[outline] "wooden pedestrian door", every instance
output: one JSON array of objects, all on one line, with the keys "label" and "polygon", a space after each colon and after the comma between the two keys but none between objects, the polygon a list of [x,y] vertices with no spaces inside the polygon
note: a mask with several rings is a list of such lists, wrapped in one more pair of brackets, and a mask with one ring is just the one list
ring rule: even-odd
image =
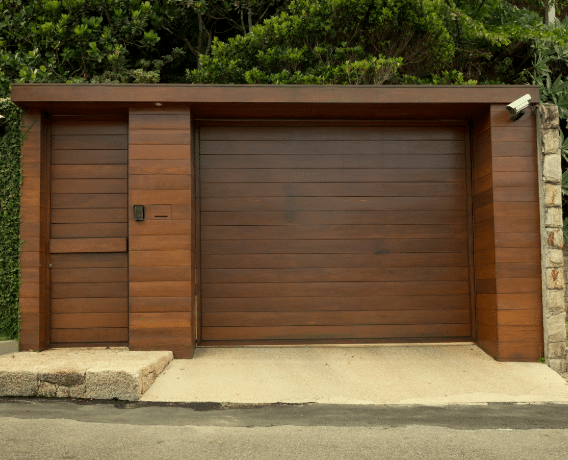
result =
[{"label": "wooden pedestrian door", "polygon": [[50,255],[51,345],[126,345],[128,341],[128,324],[127,181],[128,124],[126,118],[108,117],[59,116],[52,118],[50,160],[50,233],[49,250]]},{"label": "wooden pedestrian door", "polygon": [[350,126],[260,126],[223,126],[205,125],[200,128],[201,290],[202,344],[311,342],[332,341],[353,342],[471,337],[466,149],[465,128],[457,126]]}]

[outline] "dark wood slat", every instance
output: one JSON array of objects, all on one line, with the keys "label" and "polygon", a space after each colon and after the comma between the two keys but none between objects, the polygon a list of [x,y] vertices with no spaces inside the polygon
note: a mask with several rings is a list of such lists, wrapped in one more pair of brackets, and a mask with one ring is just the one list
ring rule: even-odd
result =
[{"label": "dark wood slat", "polygon": [[201,259],[201,265],[203,269],[276,269],[299,268],[350,268],[385,267],[423,267],[422,270],[427,270],[431,267],[466,267],[468,263],[467,257],[465,253],[397,253],[375,254],[249,254],[245,256],[225,254],[219,255],[204,254]]},{"label": "dark wood slat", "polygon": [[126,223],[88,223],[86,224],[52,224],[51,229],[51,237],[56,239],[61,238],[126,238],[128,234]]},{"label": "dark wood slat", "polygon": [[129,297],[129,311],[138,313],[145,312],[163,312],[167,313],[177,311],[191,311],[191,306],[194,299],[187,297]]},{"label": "dark wood slat", "polygon": [[173,250],[169,251],[132,251],[129,255],[130,266],[167,266],[182,265],[190,267],[192,259],[192,252],[188,250]]},{"label": "dark wood slat", "polygon": [[192,203],[193,194],[191,190],[131,190],[129,200],[134,203],[166,203],[171,205],[190,204]]},{"label": "dark wood slat", "polygon": [[128,177],[127,165],[51,165],[51,179],[122,179]]},{"label": "dark wood slat", "polygon": [[378,325],[414,325],[437,324],[470,324],[469,309],[461,310],[460,309],[445,310],[363,311],[323,311],[311,312],[307,311],[299,312],[241,312],[203,313],[202,320],[203,327],[263,327],[286,326],[323,326]]},{"label": "dark wood slat", "polygon": [[217,240],[213,243],[202,246],[202,254],[338,254],[374,254],[403,253],[446,253],[451,252],[466,253],[466,244],[465,239],[395,239],[323,240],[255,240],[251,241],[235,240]]},{"label": "dark wood slat", "polygon": [[291,126],[282,127],[258,126],[248,126],[245,130],[241,127],[227,127],[205,126],[200,128],[200,137],[201,141],[216,140],[228,140],[235,141],[244,140],[251,141],[268,140],[289,141],[298,140],[303,142],[310,141],[353,141],[360,140],[383,141],[399,141],[403,139],[410,141],[443,140],[464,140],[464,129],[460,127],[338,127],[331,128]]},{"label": "dark wood slat", "polygon": [[191,235],[192,223],[190,220],[155,220],[145,219],[147,220],[137,222],[132,220],[132,213],[130,213],[129,233],[131,236],[138,235]]},{"label": "dark wood slat", "polygon": [[51,220],[52,224],[72,224],[95,223],[125,223],[128,221],[127,210],[126,208],[89,208],[85,209],[51,209]]},{"label": "dark wood slat", "polygon": [[50,253],[78,253],[82,252],[87,253],[116,252],[126,252],[127,248],[126,242],[126,238],[78,238],[70,239],[50,239]]},{"label": "dark wood slat", "polygon": [[129,156],[130,160],[187,160],[191,159],[191,150],[190,145],[163,145],[155,146],[157,145],[132,144],[129,148]]},{"label": "dark wood slat", "polygon": [[130,130],[149,129],[158,129],[165,126],[171,130],[191,130],[191,120],[189,112],[171,114],[157,113],[152,114],[148,113],[141,114],[139,113],[131,113],[129,119],[129,126]]},{"label": "dark wood slat", "polygon": [[465,165],[465,158],[463,154],[457,155],[403,155],[405,156],[383,154],[379,155],[356,155],[344,156],[340,150],[336,148],[323,155],[277,155],[265,154],[253,144],[250,148],[249,154],[243,155],[200,155],[200,167],[210,169],[246,169],[255,168],[276,169],[299,168],[312,169],[326,168],[351,169],[367,168],[392,169],[416,169],[420,168],[437,169],[463,169]]},{"label": "dark wood slat", "polygon": [[76,149],[87,150],[91,149],[96,150],[110,149],[108,150],[123,150],[128,148],[128,136],[123,135],[102,134],[98,135],[57,135],[52,137],[52,149],[57,150],[69,149],[74,150]]},{"label": "dark wood slat", "polygon": [[439,295],[443,293],[455,295],[467,294],[469,289],[467,281],[409,281],[405,282],[350,282],[294,283],[254,283],[204,284],[201,288],[202,298],[217,297],[243,297],[248,298],[274,296],[293,297],[349,296],[394,295],[404,292],[408,295]]},{"label": "dark wood slat", "polygon": [[72,313],[52,314],[51,318],[52,328],[56,329],[85,328],[121,328],[128,327],[128,313],[111,313],[107,312],[105,313]]},{"label": "dark wood slat", "polygon": [[447,209],[466,210],[466,202],[460,197],[372,197],[365,198],[357,197],[261,197],[257,198],[247,197],[233,198],[227,197],[225,198],[201,198],[201,211],[272,211],[293,212],[297,213],[314,210],[325,211],[329,210],[336,211],[376,210],[411,211],[434,210],[442,211]]},{"label": "dark wood slat", "polygon": [[75,209],[82,208],[125,208],[127,205],[127,194],[84,194],[78,193],[76,194],[52,194],[51,207],[56,209],[59,208]]},{"label": "dark wood slat", "polygon": [[303,239],[320,239],[324,240],[333,239],[406,238],[410,235],[415,239],[428,238],[465,238],[467,234],[467,228],[465,224],[459,225],[357,225],[294,226],[201,226],[201,239],[203,245],[208,240],[247,240],[260,239],[264,240]]},{"label": "dark wood slat", "polygon": [[189,235],[156,235],[140,236],[134,235],[130,237],[129,244],[129,249],[132,251],[137,251],[141,250],[145,251],[152,250],[191,250],[191,239]]},{"label": "dark wood slat", "polygon": [[[254,149],[264,154],[277,155],[324,155],[331,151],[340,151],[345,155],[380,155],[384,154],[401,155],[464,154],[465,150],[465,144],[463,140],[448,141],[440,140],[393,140],[380,142],[359,140],[338,140],[332,141],[326,138],[316,141],[286,139],[285,143],[281,141],[255,140]],[[200,145],[200,155],[237,155],[250,154],[251,146],[251,141],[217,141],[205,140],[202,137]]]},{"label": "dark wood slat", "polygon": [[178,265],[176,266],[131,266],[129,270],[129,279],[134,282],[157,281],[191,281],[194,269],[187,265]]},{"label": "dark wood slat", "polygon": [[201,184],[201,197],[277,197],[281,196],[292,197],[318,197],[322,196],[333,197],[351,196],[368,197],[400,197],[404,196],[417,197],[450,196],[456,196],[465,197],[465,185],[451,182],[442,182],[440,183],[419,183],[415,184],[409,183],[355,183],[351,184],[331,183],[278,183],[274,184],[264,183],[207,183]]},{"label": "dark wood slat", "polygon": [[427,295],[414,296],[399,292],[391,296],[305,297],[270,297],[248,298],[203,298],[203,310],[209,312],[218,312],[269,311],[276,312],[295,311],[299,312],[308,311],[340,311],[365,310],[369,311],[396,310],[438,310],[465,309],[469,308],[469,295]]},{"label": "dark wood slat", "polygon": [[74,193],[75,194],[90,193],[119,194],[128,192],[128,184],[127,179],[56,179],[51,182],[51,193],[56,194]]},{"label": "dark wood slat", "polygon": [[191,144],[192,137],[192,133],[190,129],[182,130],[172,130],[163,125],[157,129],[141,129],[131,130],[129,133],[129,143],[132,145],[136,144],[149,145],[159,145],[172,144],[174,145]]},{"label": "dark wood slat", "polygon": [[[236,283],[290,283],[313,282],[349,282],[372,281],[380,282],[387,281],[414,280],[418,281],[427,280],[437,281],[454,280],[467,280],[469,275],[467,267],[433,267],[423,268],[405,267],[401,268],[395,267],[381,268],[319,268],[303,269],[299,268],[289,269],[280,268],[276,269],[208,269],[202,268],[201,275],[201,284]],[[518,268],[512,273],[517,273]]]},{"label": "dark wood slat", "polygon": [[150,175],[142,174],[135,175],[130,171],[129,181],[131,190],[186,190],[191,187],[192,179],[191,174],[181,174],[177,175],[163,174],[154,174]]},{"label": "dark wood slat", "polygon": [[111,268],[128,267],[128,254],[124,253],[81,253],[77,254],[51,254],[50,259],[54,268],[86,268],[107,267]]},{"label": "dark wood slat", "polygon": [[129,171],[131,175],[191,175],[193,172],[193,165],[191,160],[129,160]]},{"label": "dark wood slat", "polygon": [[174,281],[168,280],[166,281],[153,281],[137,282],[131,281],[129,284],[129,295],[132,297],[150,297],[155,296],[162,297],[166,297],[170,296],[175,297],[191,297],[193,294],[194,287],[192,283],[187,281]]},{"label": "dark wood slat", "polygon": [[409,212],[401,211],[316,211],[304,212],[291,210],[285,212],[281,210],[272,212],[260,211],[223,212],[215,211],[201,213],[201,223],[206,226],[215,225],[307,225],[348,224],[352,225],[375,224],[420,224],[424,225],[439,224],[453,224],[463,219],[464,210],[426,211],[422,210]]},{"label": "dark wood slat", "polygon": [[382,182],[386,183],[393,182],[463,182],[464,178],[463,169],[429,169],[419,170],[397,169],[348,169],[344,170],[334,169],[319,169],[315,170],[301,169],[201,169],[200,174],[203,182],[253,182],[298,183],[307,182],[311,183],[320,182],[332,183],[337,182],[345,182],[349,183],[356,182]]},{"label": "dark wood slat", "polygon": [[111,164],[128,164],[128,150],[52,150],[52,157],[51,161],[52,165],[80,165]]},{"label": "dark wood slat", "polygon": [[51,288],[51,299],[64,298],[94,298],[128,298],[128,283],[123,282],[113,283],[102,283],[92,282],[90,283],[52,283]]},{"label": "dark wood slat", "polygon": [[132,328],[138,330],[160,328],[168,329],[169,328],[191,328],[191,316],[190,312],[170,312],[167,316],[160,313],[150,312],[152,313],[132,313],[130,316],[130,324]]},{"label": "dark wood slat", "polygon": [[128,342],[129,331],[128,328],[98,328],[86,329],[83,328],[79,329],[52,329],[51,334],[52,344],[67,343],[101,343],[103,344],[115,342]]},{"label": "dark wood slat", "polygon": [[80,270],[73,268],[62,269],[54,268],[51,271],[51,281],[54,283],[73,283],[80,282],[84,283],[93,282],[128,282],[128,270],[125,268],[84,268]]},{"label": "dark wood slat", "polygon": [[65,299],[53,299],[51,302],[51,308],[52,314],[75,313],[128,313],[128,298],[67,298]]},{"label": "dark wood slat", "polygon": [[56,136],[73,135],[81,135],[85,136],[98,135],[128,135],[128,120],[123,117],[61,117],[57,116],[53,119],[52,128],[52,135]]},{"label": "dark wood slat", "polygon": [[260,340],[311,339],[315,337],[321,340],[326,339],[349,338],[353,339],[364,338],[391,338],[398,337],[402,338],[449,337],[470,337],[470,324],[429,324],[427,325],[413,325],[349,326],[296,326],[264,327],[202,328],[202,337],[203,341],[214,340]]}]

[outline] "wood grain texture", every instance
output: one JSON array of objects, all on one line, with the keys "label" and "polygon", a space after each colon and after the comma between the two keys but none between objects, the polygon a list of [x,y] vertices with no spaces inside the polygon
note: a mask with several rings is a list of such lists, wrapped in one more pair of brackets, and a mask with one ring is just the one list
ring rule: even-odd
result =
[{"label": "wood grain texture", "polygon": [[[382,339],[387,323],[409,328],[405,337],[414,337],[414,326],[426,323],[448,325],[443,334],[454,333],[456,325],[464,324],[457,334],[471,334],[470,320],[467,217],[464,128],[458,127],[297,127],[205,127],[200,130],[200,179],[202,340],[215,342],[240,341],[302,340],[319,337],[326,339]],[[290,326],[296,326],[304,332],[290,332]],[[403,332],[393,330],[393,339]]]},{"label": "wood grain texture", "polygon": [[[129,119],[129,206],[140,204],[146,206],[146,219],[141,222],[134,222],[129,216],[129,258],[130,350],[150,350],[164,349],[173,351],[176,358],[192,357],[195,346],[195,318],[193,310],[195,288],[194,243],[191,238],[196,224],[194,219],[195,183],[193,177],[194,171],[192,118],[189,111],[164,111],[150,112],[131,109]],[[167,210],[168,219],[152,218],[152,211],[157,205]]]},{"label": "wood grain texture", "polygon": [[117,252],[126,252],[127,248],[126,238],[68,238],[64,239],[50,239],[50,253],[95,253],[108,252],[112,253]]}]

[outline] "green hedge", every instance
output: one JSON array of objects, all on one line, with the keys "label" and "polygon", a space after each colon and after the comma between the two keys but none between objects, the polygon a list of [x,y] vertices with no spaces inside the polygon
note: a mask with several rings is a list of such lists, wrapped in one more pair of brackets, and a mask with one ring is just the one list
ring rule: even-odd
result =
[{"label": "green hedge", "polygon": [[0,127],[0,335],[10,339],[17,339],[19,335],[20,325],[19,299],[21,242],[19,236],[20,214],[20,189],[22,181],[21,152],[21,146],[25,137],[21,131],[23,112],[8,99],[0,100],[0,115],[6,117],[5,127]]}]

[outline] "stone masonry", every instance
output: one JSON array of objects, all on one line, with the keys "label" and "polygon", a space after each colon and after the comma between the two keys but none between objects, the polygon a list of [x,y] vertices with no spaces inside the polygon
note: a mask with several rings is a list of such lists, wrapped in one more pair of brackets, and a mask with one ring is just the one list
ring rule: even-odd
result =
[{"label": "stone masonry", "polygon": [[561,194],[561,159],[559,139],[559,114],[557,106],[550,104],[540,104],[537,109],[537,130],[539,189],[540,226],[541,232],[541,250],[544,350],[546,364],[557,372],[566,372],[566,335],[565,324],[566,312],[564,302],[564,288],[565,284],[564,271]]}]

